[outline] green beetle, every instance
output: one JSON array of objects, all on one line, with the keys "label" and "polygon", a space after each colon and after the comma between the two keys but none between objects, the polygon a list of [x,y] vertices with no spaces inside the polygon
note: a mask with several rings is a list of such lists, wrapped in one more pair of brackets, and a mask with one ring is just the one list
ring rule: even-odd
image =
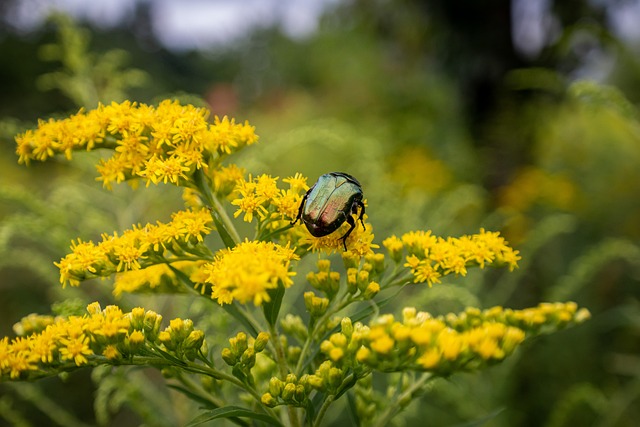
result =
[{"label": "green beetle", "polygon": [[340,172],[332,172],[320,176],[315,184],[310,188],[302,199],[297,217],[291,224],[295,224],[299,220],[304,223],[309,232],[315,237],[325,236],[335,231],[346,221],[352,226],[341,238],[346,252],[346,240],[357,225],[352,215],[358,213],[358,206],[360,210],[358,218],[364,227],[363,216],[366,210],[362,201],[363,195],[361,186],[357,179],[348,174]]}]

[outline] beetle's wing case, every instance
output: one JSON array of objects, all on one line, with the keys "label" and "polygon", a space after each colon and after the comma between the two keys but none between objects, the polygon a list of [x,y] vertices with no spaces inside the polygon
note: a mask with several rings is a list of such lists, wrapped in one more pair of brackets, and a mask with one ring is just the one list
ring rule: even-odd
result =
[{"label": "beetle's wing case", "polygon": [[329,234],[338,229],[347,219],[351,212],[354,201],[362,198],[361,188],[357,180],[349,175],[337,172],[322,175],[310,190],[304,208],[302,219],[310,233],[316,237],[321,237]]}]

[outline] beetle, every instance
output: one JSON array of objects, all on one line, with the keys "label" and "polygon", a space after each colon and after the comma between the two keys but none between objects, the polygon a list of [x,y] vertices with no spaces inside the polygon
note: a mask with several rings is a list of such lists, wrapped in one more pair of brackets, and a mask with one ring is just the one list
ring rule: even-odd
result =
[{"label": "beetle", "polygon": [[366,230],[363,220],[365,210],[362,187],[356,178],[343,172],[332,172],[320,176],[317,181],[307,192],[303,197],[299,207],[298,215],[291,225],[295,224],[299,220],[304,223],[309,232],[315,237],[323,237],[335,231],[346,221],[351,227],[341,238],[346,252],[346,239],[357,226],[352,215],[358,213],[358,208],[360,208],[358,219]]}]

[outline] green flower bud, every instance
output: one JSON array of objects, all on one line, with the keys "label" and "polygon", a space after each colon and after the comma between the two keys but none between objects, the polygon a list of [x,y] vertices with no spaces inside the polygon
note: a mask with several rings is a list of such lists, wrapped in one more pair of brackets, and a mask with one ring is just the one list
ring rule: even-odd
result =
[{"label": "green flower bud", "polygon": [[341,321],[341,327],[342,335],[343,333],[346,337],[351,338],[352,335],[354,330],[352,322],[350,318],[348,317],[344,317]]},{"label": "green flower bud", "polygon": [[230,366],[232,366],[236,365],[237,361],[237,355],[234,354],[231,349],[227,348],[224,348],[221,353],[222,358],[225,363],[226,363]]},{"label": "green flower bud", "polygon": [[371,281],[369,284],[366,288],[364,292],[363,297],[368,300],[371,299],[380,292],[380,285],[376,282]]},{"label": "green flower bud", "polygon": [[242,353],[241,358],[241,363],[245,366],[249,368],[253,367],[255,365],[256,357],[256,353],[254,349],[255,348],[248,348]]},{"label": "green flower bud", "polygon": [[143,330],[145,325],[145,316],[146,318],[145,308],[138,307],[131,310],[131,328],[138,330]]},{"label": "green flower bud", "polygon": [[293,383],[288,382],[290,383],[285,384],[281,396],[286,402],[291,402],[295,399],[296,385]]},{"label": "green flower bud", "polygon": [[323,272],[327,272],[327,274],[330,270],[330,260],[326,259],[320,259],[317,263],[317,265],[318,271]]},{"label": "green flower bud", "polygon": [[360,258],[357,255],[350,251],[346,251],[342,253],[342,258],[345,268],[346,269],[353,268],[357,268],[360,262]]},{"label": "green flower bud", "polygon": [[385,258],[384,254],[380,253],[375,253],[371,254],[365,256],[365,260],[369,263],[373,265],[373,272],[377,274],[381,273],[386,269],[384,264]]},{"label": "green flower bud", "polygon": [[334,367],[332,367],[329,371],[328,379],[329,381],[329,385],[332,389],[336,389],[341,383],[343,379],[343,374],[342,370]]},{"label": "green flower bud", "polygon": [[144,322],[144,330],[145,334],[149,340],[153,341],[157,338],[160,331],[161,326],[162,322],[162,316],[153,311],[150,310],[145,313]]},{"label": "green flower bud", "polygon": [[266,346],[269,340],[270,336],[268,333],[264,332],[260,332],[256,338],[254,344],[254,348],[256,352],[262,352]]},{"label": "green flower bud", "polygon": [[272,408],[276,406],[277,406],[277,400],[269,393],[265,393],[261,398],[261,402],[266,406]]},{"label": "green flower bud", "polygon": [[193,330],[185,340],[183,343],[183,349],[188,349],[199,350],[202,346],[204,342],[204,332],[200,330]]},{"label": "green flower bud", "polygon": [[306,394],[305,389],[303,385],[297,385],[295,389],[295,394],[294,399],[298,402],[304,402],[306,398]]},{"label": "green flower bud", "polygon": [[351,268],[347,270],[347,291],[351,294],[355,294],[357,291],[357,269],[355,268]]},{"label": "green flower bud", "polygon": [[231,351],[236,355],[240,355],[248,348],[248,344],[247,335],[243,332],[239,332],[235,338],[229,338],[230,347]]},{"label": "green flower bud", "polygon": [[309,375],[308,384],[315,389],[322,391],[324,391],[324,381],[320,376],[314,375]]},{"label": "green flower bud", "polygon": [[326,298],[322,298],[318,297],[312,292],[304,292],[304,299],[305,305],[307,309],[313,317],[319,317],[323,315],[326,311],[330,301]]},{"label": "green flower bud", "polygon": [[287,361],[293,364],[293,363],[297,363],[297,361],[298,361],[302,351],[301,347],[297,346],[291,346],[287,347],[286,352]]},{"label": "green flower bud", "polygon": [[269,391],[272,396],[276,396],[277,397],[281,395],[284,385],[284,384],[281,380],[276,377],[272,377],[269,382]]}]

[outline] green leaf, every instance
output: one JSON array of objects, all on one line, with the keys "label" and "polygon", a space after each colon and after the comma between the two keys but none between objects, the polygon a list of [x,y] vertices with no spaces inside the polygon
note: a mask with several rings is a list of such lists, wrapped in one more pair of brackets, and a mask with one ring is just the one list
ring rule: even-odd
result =
[{"label": "green leaf", "polygon": [[215,211],[211,209],[211,213],[216,229],[222,240],[226,248],[230,249],[236,246],[235,242],[221,221],[219,220],[218,215]]},{"label": "green leaf", "polygon": [[347,407],[352,423],[353,427],[359,427],[361,426],[361,422],[357,413],[356,404],[354,393],[347,393]]},{"label": "green leaf", "polygon": [[283,298],[285,293],[285,288],[280,281],[277,288],[269,290],[268,293],[271,299],[270,301],[263,304],[264,315],[269,325],[274,326],[276,324],[281,306]]},{"label": "green leaf", "polygon": [[186,427],[192,427],[210,421],[221,418],[236,418],[240,417],[249,418],[267,423],[276,426],[282,426],[282,424],[276,419],[266,414],[254,412],[245,408],[234,406],[227,406],[229,407],[220,408],[208,411],[198,416],[186,425]]}]

